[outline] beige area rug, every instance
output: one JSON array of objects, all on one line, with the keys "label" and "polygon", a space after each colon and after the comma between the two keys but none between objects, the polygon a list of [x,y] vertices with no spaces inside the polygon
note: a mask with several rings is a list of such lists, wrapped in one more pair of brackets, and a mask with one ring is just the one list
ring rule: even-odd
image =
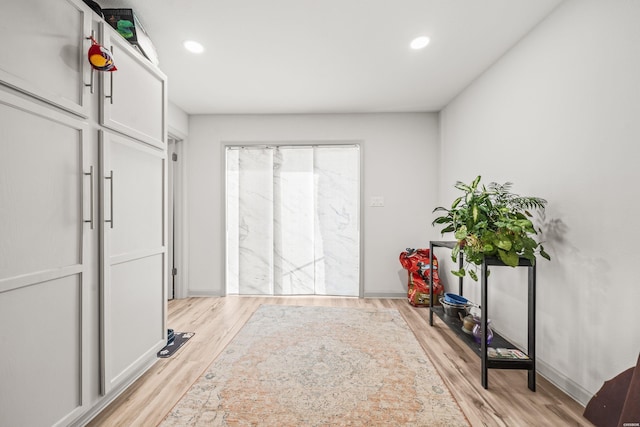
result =
[{"label": "beige area rug", "polygon": [[182,398],[160,425],[167,426],[454,426],[469,426],[464,415],[399,312],[394,309],[373,309],[263,305],[253,315],[239,333]]}]

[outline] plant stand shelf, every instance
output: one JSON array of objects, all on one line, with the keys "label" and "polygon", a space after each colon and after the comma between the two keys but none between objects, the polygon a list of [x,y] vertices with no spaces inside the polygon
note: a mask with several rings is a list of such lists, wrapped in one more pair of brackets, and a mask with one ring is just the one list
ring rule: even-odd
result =
[{"label": "plant stand shelf", "polygon": [[[433,285],[431,277],[429,282],[430,290],[429,323],[433,327],[433,314],[437,315],[455,334],[458,338],[469,346],[481,359],[481,377],[483,388],[488,389],[488,369],[516,369],[528,371],[528,388],[534,392],[536,388],[535,376],[536,372],[535,349],[535,308],[536,297],[535,293],[536,273],[535,265],[531,265],[530,261],[524,258],[520,258],[518,267],[528,267],[528,347],[525,359],[492,358],[488,356],[487,333],[487,270],[489,266],[505,266],[500,259],[487,257],[481,266],[481,325],[482,329],[481,344],[476,343],[474,337],[462,331],[462,320],[444,314],[443,308],[433,306]],[[430,268],[433,269],[433,250],[437,247],[453,249],[456,243],[455,241],[430,241]],[[491,348],[515,348],[515,346],[494,331]],[[459,295],[463,295],[463,278],[459,277]],[[464,260],[462,250],[459,255],[459,266],[462,267]]]}]

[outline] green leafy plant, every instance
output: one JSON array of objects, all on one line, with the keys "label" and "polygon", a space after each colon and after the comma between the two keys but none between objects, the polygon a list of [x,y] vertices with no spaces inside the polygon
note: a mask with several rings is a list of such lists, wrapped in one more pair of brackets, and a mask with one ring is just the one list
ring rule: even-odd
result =
[{"label": "green leafy plant", "polygon": [[431,223],[446,226],[441,230],[442,234],[453,232],[457,242],[451,254],[452,259],[456,261],[461,250],[467,263],[459,270],[453,271],[456,276],[463,277],[468,272],[470,277],[477,281],[476,267],[482,264],[485,257],[497,257],[506,265],[514,267],[518,265],[520,256],[535,264],[537,254],[550,261],[550,256],[544,251],[544,247],[533,238],[537,232],[531,220],[532,216],[530,210],[536,209],[543,212],[547,202],[542,198],[517,195],[511,192],[512,183],[480,185],[481,176],[479,176],[469,185],[459,181],[455,184],[455,188],[463,192],[463,195],[455,199],[449,209],[442,207],[435,208],[433,212],[443,212]]}]

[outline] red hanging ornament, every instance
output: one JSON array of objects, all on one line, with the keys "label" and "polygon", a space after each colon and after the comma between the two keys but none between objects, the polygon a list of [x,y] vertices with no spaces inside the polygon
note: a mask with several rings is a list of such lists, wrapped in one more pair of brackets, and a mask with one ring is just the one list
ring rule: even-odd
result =
[{"label": "red hanging ornament", "polygon": [[113,58],[110,51],[105,48],[96,42],[96,40],[92,36],[88,38],[92,41],[92,43],[88,51],[88,59],[93,68],[99,71],[116,71],[117,69],[114,63]]}]

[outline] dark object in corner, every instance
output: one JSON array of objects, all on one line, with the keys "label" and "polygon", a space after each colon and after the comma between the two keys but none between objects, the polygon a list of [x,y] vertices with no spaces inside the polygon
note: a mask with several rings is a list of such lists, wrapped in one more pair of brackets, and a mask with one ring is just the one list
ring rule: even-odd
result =
[{"label": "dark object in corner", "polygon": [[102,18],[104,18],[104,15],[100,6],[95,1],[91,0],[83,0],[85,4],[86,4],[97,14]]},{"label": "dark object in corner", "polygon": [[640,421],[640,358],[639,356],[636,366],[628,369],[615,377],[605,382],[599,391],[594,395],[585,408],[584,417],[593,423],[596,427],[616,427],[626,425],[638,425]]}]

